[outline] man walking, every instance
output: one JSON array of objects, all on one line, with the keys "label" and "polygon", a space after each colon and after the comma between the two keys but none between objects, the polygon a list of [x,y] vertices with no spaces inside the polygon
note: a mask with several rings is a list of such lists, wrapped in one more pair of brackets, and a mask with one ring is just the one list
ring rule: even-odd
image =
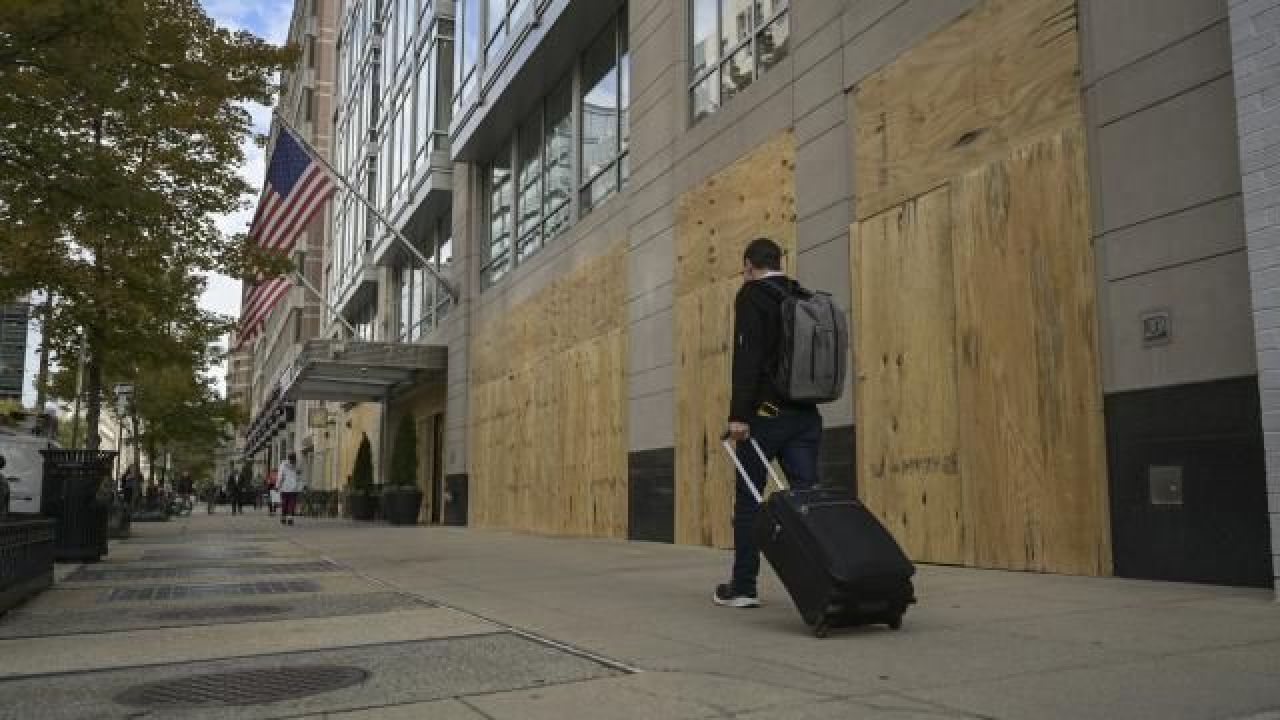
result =
[{"label": "man walking", "polygon": [[278,475],[278,485],[281,496],[281,524],[293,525],[293,518],[295,514],[298,495],[302,488],[302,483],[297,466],[297,460],[295,452],[290,452],[285,462],[281,464]]},{"label": "man walking", "polygon": [[[764,493],[768,473],[748,439],[754,437],[769,460],[778,459],[793,489],[806,489],[817,485],[822,419],[815,404],[788,402],[774,386],[771,376],[778,363],[781,344],[781,305],[788,295],[799,291],[799,285],[781,272],[781,247],[765,237],[751,241],[744,252],[743,273],[744,283],[735,300],[734,347],[732,363],[732,387],[729,417],[729,435],[737,444],[737,454],[755,487]],[[760,564],[759,552],[751,532],[760,506],[740,476],[737,480],[733,522],[735,551],[730,582],[717,586],[712,597],[716,604],[729,607],[758,607],[757,580]]]},{"label": "man walking", "polygon": [[244,490],[240,479],[234,471],[228,476],[227,487],[227,491],[231,505],[233,515],[241,514],[243,511],[243,496]]}]

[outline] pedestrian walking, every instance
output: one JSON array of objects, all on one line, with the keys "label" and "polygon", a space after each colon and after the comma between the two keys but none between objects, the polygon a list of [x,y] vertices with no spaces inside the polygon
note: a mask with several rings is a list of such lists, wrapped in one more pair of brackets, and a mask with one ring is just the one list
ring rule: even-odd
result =
[{"label": "pedestrian walking", "polygon": [[297,465],[296,453],[290,452],[285,461],[281,464],[278,474],[278,486],[281,496],[281,524],[293,525],[298,496],[304,486]]},{"label": "pedestrian walking", "polygon": [[[823,421],[814,403],[788,401],[774,385],[772,377],[778,363],[782,343],[781,310],[784,299],[800,290],[799,284],[781,272],[781,247],[765,237],[750,241],[743,255],[743,284],[735,299],[734,342],[728,436],[737,443],[737,455],[753,484],[761,493],[765,490],[767,469],[747,440],[754,437],[769,460],[778,459],[793,489],[802,490],[814,487],[818,481],[818,460]],[[757,583],[761,559],[752,532],[760,504],[742,478],[737,479],[733,522],[735,549],[730,582],[716,586],[712,599],[717,605],[742,608],[759,606]]]},{"label": "pedestrian walking", "polygon": [[269,470],[266,478],[267,500],[269,515],[274,516],[281,501],[278,485],[278,479],[276,471]]},{"label": "pedestrian walking", "polygon": [[243,513],[243,498],[245,490],[243,486],[241,478],[233,472],[228,476],[227,487],[227,491],[233,515],[237,515]]}]

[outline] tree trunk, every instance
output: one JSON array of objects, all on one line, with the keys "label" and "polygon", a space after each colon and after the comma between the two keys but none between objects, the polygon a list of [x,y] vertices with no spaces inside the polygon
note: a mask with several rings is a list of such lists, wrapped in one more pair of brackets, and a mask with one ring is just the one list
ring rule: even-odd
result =
[{"label": "tree trunk", "polygon": [[149,438],[147,442],[147,456],[149,465],[148,476],[148,484],[155,484],[156,462],[156,448],[154,440]]},{"label": "tree trunk", "polygon": [[102,380],[101,347],[103,342],[100,331],[95,327],[90,327],[88,336],[89,348],[89,357],[85,390],[87,394],[86,435],[85,447],[92,451],[97,451],[100,445],[99,426],[101,412]]},{"label": "tree trunk", "polygon": [[[88,375],[86,387],[88,406],[86,421],[86,448],[96,452],[100,446],[99,425],[101,410],[103,354],[105,339],[102,324],[105,320],[106,310],[100,302],[100,298],[94,298],[92,311],[93,320],[85,329],[89,352]],[[94,235],[94,259],[95,291],[106,287],[107,274],[103,255],[107,244],[101,236]],[[95,146],[101,147],[103,140],[103,123],[101,115],[94,122],[94,136]]]},{"label": "tree trunk", "polygon": [[42,335],[37,387],[36,411],[43,416],[47,399],[47,388],[49,376],[50,341],[48,335],[48,327],[51,319],[54,297],[51,292],[47,292],[42,312],[41,329]]}]

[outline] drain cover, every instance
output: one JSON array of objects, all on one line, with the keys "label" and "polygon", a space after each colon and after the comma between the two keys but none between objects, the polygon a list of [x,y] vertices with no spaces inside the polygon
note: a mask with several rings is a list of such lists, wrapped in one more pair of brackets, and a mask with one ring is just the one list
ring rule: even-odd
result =
[{"label": "drain cover", "polygon": [[126,706],[167,708],[186,707],[243,706],[270,703],[301,698],[338,690],[363,683],[369,676],[369,672],[359,667],[332,665],[304,665],[266,670],[261,669],[189,676],[135,686],[116,696],[115,701]]},{"label": "drain cover", "polygon": [[248,617],[286,613],[288,608],[279,606],[243,604],[171,610],[148,614],[147,617],[152,619],[166,621],[205,620]]}]

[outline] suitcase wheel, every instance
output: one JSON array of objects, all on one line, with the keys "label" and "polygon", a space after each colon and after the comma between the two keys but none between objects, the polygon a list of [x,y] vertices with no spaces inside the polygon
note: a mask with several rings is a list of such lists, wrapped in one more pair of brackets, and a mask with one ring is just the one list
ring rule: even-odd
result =
[{"label": "suitcase wheel", "polygon": [[813,628],[813,633],[814,637],[821,639],[828,637],[830,629],[828,622],[824,619],[815,624]]},{"label": "suitcase wheel", "polygon": [[897,614],[890,617],[887,623],[889,628],[893,630],[897,630],[901,629],[903,617],[901,614]]}]

